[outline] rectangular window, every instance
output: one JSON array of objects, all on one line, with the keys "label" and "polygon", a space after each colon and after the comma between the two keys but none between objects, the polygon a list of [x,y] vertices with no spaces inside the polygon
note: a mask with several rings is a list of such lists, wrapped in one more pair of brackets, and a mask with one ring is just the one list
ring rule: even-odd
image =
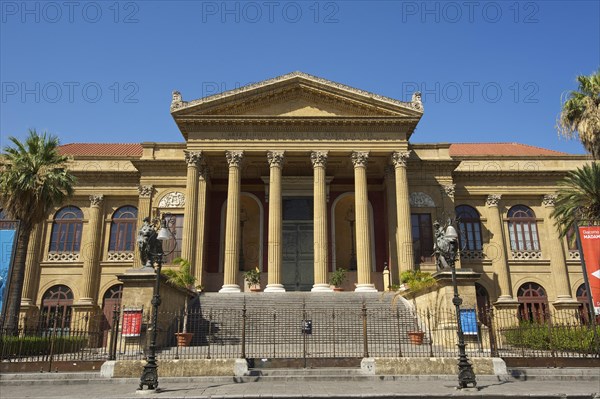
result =
[{"label": "rectangular window", "polygon": [[431,214],[411,214],[411,220],[414,256],[416,264],[433,261],[433,234],[431,218]]},{"label": "rectangular window", "polygon": [[[170,215],[174,220],[170,225],[167,219],[167,224],[172,233],[176,236],[167,241],[163,242],[163,250],[165,254],[169,254],[165,258],[165,263],[172,263],[174,259],[181,256],[182,244],[183,222],[184,215],[180,214],[175,215]],[[172,251],[172,253],[168,253]]]}]

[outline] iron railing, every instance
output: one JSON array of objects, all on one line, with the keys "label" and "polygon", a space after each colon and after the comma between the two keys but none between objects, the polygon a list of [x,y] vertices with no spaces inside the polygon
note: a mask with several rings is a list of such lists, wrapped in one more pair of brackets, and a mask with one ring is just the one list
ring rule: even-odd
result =
[{"label": "iron railing", "polygon": [[[263,358],[346,358],[379,357],[457,357],[456,316],[453,310],[435,312],[428,310],[414,312],[394,306],[370,307],[364,305],[353,308],[312,308],[303,307],[280,309],[242,306],[234,309],[210,308],[191,309],[188,314],[160,312],[158,318],[158,359]],[[150,313],[139,310],[136,318],[129,309],[114,308],[112,323],[104,315],[76,314],[67,320],[50,319],[54,322],[22,320],[19,332],[0,331],[0,357],[3,362],[47,362],[72,360],[143,359],[148,348]],[[478,313],[473,309],[464,309],[463,327],[469,357],[598,357],[600,349],[599,337],[600,328],[596,326],[596,334],[590,325],[582,322],[577,312],[548,314],[528,320],[520,320],[517,313],[498,313],[489,308]],[[185,332],[193,334],[191,340],[185,347],[178,343],[178,334],[184,331],[184,319],[186,324]]]}]

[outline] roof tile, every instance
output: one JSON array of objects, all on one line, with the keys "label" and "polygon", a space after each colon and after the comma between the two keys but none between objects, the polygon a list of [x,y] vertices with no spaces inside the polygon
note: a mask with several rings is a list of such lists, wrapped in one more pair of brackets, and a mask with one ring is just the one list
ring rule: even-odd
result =
[{"label": "roof tile", "polygon": [[96,157],[111,156],[141,157],[143,150],[141,144],[137,143],[71,143],[69,144],[61,145],[59,148],[59,152],[64,155],[81,156],[98,156]]},{"label": "roof tile", "polygon": [[506,142],[508,143],[453,143],[450,147],[450,155],[453,156],[536,156],[559,156],[570,155],[570,154],[524,144]]}]

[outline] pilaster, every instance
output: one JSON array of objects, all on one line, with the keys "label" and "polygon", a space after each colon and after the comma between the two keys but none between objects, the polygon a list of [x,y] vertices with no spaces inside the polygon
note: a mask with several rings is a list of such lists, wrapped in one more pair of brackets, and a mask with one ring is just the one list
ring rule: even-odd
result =
[{"label": "pilaster", "polygon": [[500,294],[498,298],[498,302],[515,302],[512,291],[512,287],[510,279],[510,271],[508,265],[506,254],[506,249],[503,231],[502,215],[499,209],[499,203],[501,199],[501,195],[497,194],[489,194],[486,200],[486,205],[488,209],[488,228],[491,234],[490,243],[486,251],[492,260],[492,268],[496,271],[498,278],[498,282],[500,290]]},{"label": "pilaster", "polygon": [[[138,211],[137,226],[138,230],[143,224],[143,219],[150,216],[151,208],[151,203],[154,192],[154,185],[140,185],[138,188],[139,197],[138,202]],[[141,262],[141,257],[139,251],[138,245],[135,245],[134,250],[134,262],[133,269],[141,268],[144,266]]]},{"label": "pilaster", "polygon": [[83,261],[82,292],[81,297],[78,302],[79,305],[97,305],[97,294],[100,277],[99,262],[99,257],[100,239],[102,223],[104,196],[100,195],[92,195],[89,197],[90,201],[89,218],[88,231],[86,243],[83,247]]}]

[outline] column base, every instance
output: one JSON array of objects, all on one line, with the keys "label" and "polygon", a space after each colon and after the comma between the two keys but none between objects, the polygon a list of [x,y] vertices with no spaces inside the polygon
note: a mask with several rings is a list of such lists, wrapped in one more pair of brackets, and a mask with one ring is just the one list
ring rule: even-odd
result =
[{"label": "column base", "polygon": [[378,292],[374,285],[375,284],[357,284],[355,290],[355,292]]},{"label": "column base", "polygon": [[265,293],[270,292],[287,292],[282,284],[268,284],[265,289],[264,291]]},{"label": "column base", "polygon": [[319,284],[314,284],[312,290],[311,288],[311,292],[333,292],[329,284],[326,284],[323,283]]},{"label": "column base", "polygon": [[222,293],[237,293],[241,292],[239,285],[235,284],[226,284],[222,286],[222,288],[217,292]]}]

